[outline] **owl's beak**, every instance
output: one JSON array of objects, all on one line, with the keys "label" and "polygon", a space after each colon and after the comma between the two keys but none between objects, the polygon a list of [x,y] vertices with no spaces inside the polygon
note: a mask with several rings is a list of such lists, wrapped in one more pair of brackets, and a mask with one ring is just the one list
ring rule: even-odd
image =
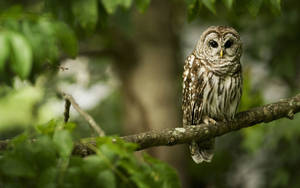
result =
[{"label": "owl's beak", "polygon": [[223,56],[223,49],[221,49],[220,54],[221,59]]}]

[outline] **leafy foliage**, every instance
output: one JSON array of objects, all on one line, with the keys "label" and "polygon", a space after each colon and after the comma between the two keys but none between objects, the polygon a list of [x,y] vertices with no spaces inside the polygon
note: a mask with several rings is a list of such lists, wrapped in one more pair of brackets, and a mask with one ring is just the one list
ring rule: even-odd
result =
[{"label": "leafy foliage", "polygon": [[1,95],[0,102],[0,123],[1,121],[0,128],[1,132],[8,128],[16,125],[23,126],[28,126],[32,124],[34,120],[32,110],[33,112],[34,107],[37,103],[41,101],[44,95],[44,91],[37,86],[34,87],[29,85],[15,86],[19,84],[15,81],[14,88],[6,87],[0,87],[0,97]]},{"label": "leafy foliage", "polygon": [[[95,0],[70,0],[61,2],[57,0],[42,0],[36,7],[34,12],[28,11],[26,4],[21,4],[17,5],[7,2],[0,4],[0,9],[4,9],[0,15],[1,22],[0,45],[1,50],[0,67],[0,72],[3,72],[0,81],[11,82],[11,77],[16,75],[23,79],[27,79],[29,77],[34,78],[34,74],[38,74],[47,67],[55,67],[60,57],[65,54],[74,58],[78,52],[78,37],[82,38],[88,34],[92,34],[97,27],[102,27],[106,20],[108,15],[112,15],[116,13],[119,8],[129,10],[134,4],[140,12],[144,12],[152,0],[103,0],[99,1]],[[222,0],[223,4],[230,10],[234,10],[237,6],[248,10],[251,15],[257,15],[260,9],[264,4],[268,5],[273,12],[279,12],[281,8],[281,0],[253,0],[245,2],[244,1]],[[217,14],[217,6],[221,2],[216,0],[187,0],[188,18],[190,21],[195,19],[202,12],[204,7],[214,14]]]},{"label": "leafy foliage", "polygon": [[[56,63],[59,58],[64,52],[72,57],[77,56],[77,40],[73,31],[64,23],[53,20],[52,18],[46,15],[38,15],[26,13],[19,7],[13,7],[1,13],[0,18],[3,20],[0,25],[3,28],[0,33],[1,53],[2,53],[0,65],[0,71],[2,73],[0,80],[7,82],[11,82],[12,75],[16,75],[23,79],[28,78],[33,68],[40,70],[46,66],[44,65]],[[61,48],[62,52],[58,52]]]},{"label": "leafy foliage", "polygon": [[[270,9],[275,13],[278,13],[281,9],[281,1],[279,0],[254,0],[246,1],[242,0],[238,1],[230,0],[222,0],[223,3],[228,10],[234,10],[235,8],[247,10],[252,16],[256,16],[259,12],[263,4],[267,4]],[[188,11],[188,17],[190,21],[193,20],[198,17],[202,10],[204,9],[201,7],[204,7],[210,11],[211,13],[216,14],[217,12],[217,8],[220,3],[220,1],[214,0],[187,0],[186,3],[187,3]],[[238,10],[235,12],[239,12]]]},{"label": "leafy foliage", "polygon": [[[17,5],[9,2],[4,2],[0,4],[0,9],[4,10],[0,15],[1,24],[0,39],[0,71],[1,73],[0,80],[8,83],[12,82],[11,77],[17,76],[23,79],[34,78],[35,74],[40,73],[48,67],[56,67],[59,59],[65,54],[73,58],[77,56],[78,50],[78,36],[83,38],[87,34],[92,34],[98,25],[102,27],[105,22],[108,14],[114,14],[119,7],[129,9],[133,4],[133,0],[104,0],[100,1],[96,0],[76,0],[72,1],[44,0],[37,4],[34,12],[27,10],[26,3]],[[136,0],[136,6],[141,12],[145,11],[151,0]]]},{"label": "leafy foliage", "polygon": [[28,43],[24,37],[23,36],[16,33],[11,32],[8,36],[10,40],[11,52],[11,67],[13,71],[23,79],[25,79],[29,75],[32,65],[32,52],[30,47]]},{"label": "leafy foliage", "polygon": [[109,137],[98,138],[96,142],[96,146],[90,144],[90,148],[97,154],[83,158],[72,155],[72,150],[75,143],[72,137],[73,123],[64,124],[61,122],[53,120],[46,124],[37,126],[37,131],[33,133],[23,134],[13,139],[10,143],[9,150],[1,152],[0,165],[0,187],[85,187],[88,185],[91,187],[142,187],[140,188],[155,187],[172,188],[180,187],[177,175],[173,168],[147,155],[144,156],[144,162],[139,162],[134,155],[135,144],[125,142],[119,138]]}]

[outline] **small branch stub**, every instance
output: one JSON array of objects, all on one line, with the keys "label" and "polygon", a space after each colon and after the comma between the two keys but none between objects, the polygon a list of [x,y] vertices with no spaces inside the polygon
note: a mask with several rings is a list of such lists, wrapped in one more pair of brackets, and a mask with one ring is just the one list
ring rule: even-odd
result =
[{"label": "small branch stub", "polygon": [[70,105],[68,103],[72,104],[73,108],[87,121],[92,129],[101,137],[101,136],[105,136],[105,134],[104,132],[91,116],[79,107],[79,106],[76,102],[74,98],[70,95],[65,93],[62,93],[62,95],[65,99],[66,100],[65,109],[65,122],[67,122],[69,117],[69,113]]},{"label": "small branch stub", "polygon": [[70,115],[68,114],[70,114],[70,110],[71,102],[67,99],[65,99],[65,105],[64,118],[64,122],[67,123],[69,119]]}]

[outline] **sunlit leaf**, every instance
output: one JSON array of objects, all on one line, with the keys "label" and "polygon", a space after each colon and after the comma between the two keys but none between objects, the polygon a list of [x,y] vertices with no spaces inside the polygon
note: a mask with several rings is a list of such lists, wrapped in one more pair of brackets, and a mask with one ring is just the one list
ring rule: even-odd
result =
[{"label": "sunlit leaf", "polygon": [[106,11],[110,14],[114,13],[118,5],[117,1],[106,0],[102,0],[102,3]]},{"label": "sunlit leaf", "polygon": [[12,69],[20,78],[24,79],[28,77],[30,73],[32,65],[32,50],[30,44],[29,44],[24,36],[15,32],[10,32],[9,35],[9,39],[11,47],[11,67]]},{"label": "sunlit leaf", "polygon": [[117,6],[121,6],[127,9],[131,6],[132,2],[132,0],[112,0],[114,1],[110,0],[102,0],[102,4],[103,4],[106,10],[109,14],[113,14],[116,10],[119,7]]},{"label": "sunlit leaf", "polygon": [[62,157],[67,157],[71,154],[73,147],[73,143],[71,135],[69,131],[63,130],[58,130],[54,133],[53,138],[53,140],[57,147],[59,152]]},{"label": "sunlit leaf", "polygon": [[1,32],[0,35],[0,72],[2,72],[9,55],[9,45],[6,34],[5,32]]},{"label": "sunlit leaf", "polygon": [[68,122],[64,124],[64,129],[71,131],[73,131],[75,129],[76,125],[74,122]]},{"label": "sunlit leaf", "polygon": [[40,124],[36,126],[37,130],[41,132],[43,134],[48,135],[52,135],[54,133],[57,123],[57,121],[55,120],[50,120],[49,122],[42,124]]},{"label": "sunlit leaf", "polygon": [[281,0],[270,0],[271,4],[272,4],[272,8],[277,12],[280,12],[281,10]]},{"label": "sunlit leaf", "polygon": [[133,0],[123,0],[122,6],[127,9],[131,6]]},{"label": "sunlit leaf", "polygon": [[230,11],[234,2],[234,0],[223,0],[225,4],[226,8],[227,7]]},{"label": "sunlit leaf", "polygon": [[9,91],[6,95],[2,95],[0,99],[0,130],[5,129],[6,129],[10,126],[16,125],[23,126],[27,126],[31,124],[33,119],[33,115],[32,111],[35,105],[42,99],[43,95],[43,90],[40,88],[36,87],[32,87],[26,86],[26,87],[15,90]]},{"label": "sunlit leaf", "polygon": [[108,166],[105,160],[102,158],[96,155],[91,155],[93,156],[89,156],[85,158],[84,157],[82,170],[86,173],[94,174],[98,173],[103,170],[104,170],[109,167]]}]

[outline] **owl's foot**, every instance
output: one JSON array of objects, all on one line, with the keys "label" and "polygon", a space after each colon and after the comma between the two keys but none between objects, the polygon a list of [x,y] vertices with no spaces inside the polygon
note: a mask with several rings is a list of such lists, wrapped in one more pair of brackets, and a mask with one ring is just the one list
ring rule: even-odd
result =
[{"label": "owl's foot", "polygon": [[211,124],[216,125],[217,123],[215,120],[207,116],[205,116],[203,120],[204,123],[207,124]]}]

